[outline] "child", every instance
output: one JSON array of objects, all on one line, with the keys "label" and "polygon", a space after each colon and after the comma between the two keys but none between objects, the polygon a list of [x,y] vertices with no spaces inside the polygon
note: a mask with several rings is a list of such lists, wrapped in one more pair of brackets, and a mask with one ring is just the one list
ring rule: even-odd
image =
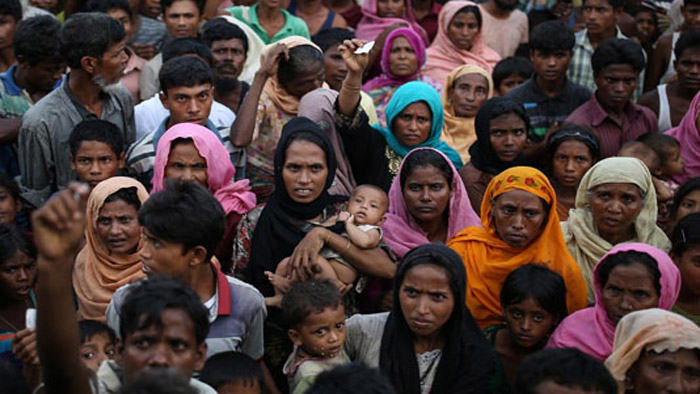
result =
[{"label": "child", "polygon": [[295,283],[284,297],[282,301],[282,311],[284,319],[289,328],[288,335],[295,347],[284,366],[283,371],[289,378],[290,394],[303,394],[313,383],[317,375],[324,371],[332,369],[337,366],[351,363],[343,348],[345,337],[345,308],[342,302],[342,296],[337,287],[327,279],[312,279],[306,281]]},{"label": "child", "polygon": [[220,394],[261,394],[263,382],[263,373],[260,365],[243,353],[235,352],[223,352],[210,357],[206,362],[204,368],[200,374],[199,379],[213,388]]},{"label": "child", "polygon": [[114,331],[106,325],[100,322],[93,320],[83,320],[78,322],[80,341],[80,355],[85,366],[96,373],[104,360],[112,360],[115,354],[116,338]]},{"label": "child", "polygon": [[20,198],[20,188],[12,177],[5,173],[0,172],[0,223],[18,224],[16,222],[18,213],[22,210],[22,204]]},{"label": "child", "polygon": [[692,213],[679,220],[674,229],[671,237],[672,247],[670,254],[680,271],[682,284],[678,298],[672,311],[681,315],[691,320],[700,326],[700,303],[697,302],[700,297],[700,267],[697,262],[700,261],[700,213]]},{"label": "child", "polygon": [[520,85],[532,76],[534,72],[532,64],[528,59],[521,57],[508,57],[498,62],[494,68],[492,74],[494,85],[494,96],[505,96],[511,90]]},{"label": "child", "polygon": [[120,169],[124,168],[124,143],[121,131],[116,125],[104,120],[85,120],[77,125],[72,132],[69,139],[71,169],[75,171],[78,180],[87,183],[91,190],[101,181],[117,175]]},{"label": "child", "polygon": [[661,179],[663,184],[675,195],[680,185],[673,181],[671,177],[683,174],[685,168],[685,162],[683,158],[680,154],[680,144],[678,140],[672,136],[658,133],[646,134],[639,138],[640,141],[656,152],[660,160],[659,170],[653,175]]}]

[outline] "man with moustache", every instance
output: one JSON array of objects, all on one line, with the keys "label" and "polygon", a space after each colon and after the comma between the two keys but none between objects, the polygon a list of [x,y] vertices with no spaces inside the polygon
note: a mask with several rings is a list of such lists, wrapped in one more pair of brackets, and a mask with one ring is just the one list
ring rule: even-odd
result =
[{"label": "man with moustache", "polygon": [[518,0],[489,0],[479,5],[482,17],[481,32],[485,44],[497,52],[503,59],[515,55],[516,51],[521,44],[527,44],[529,35],[529,25],[527,15],[516,8],[519,4]]}]

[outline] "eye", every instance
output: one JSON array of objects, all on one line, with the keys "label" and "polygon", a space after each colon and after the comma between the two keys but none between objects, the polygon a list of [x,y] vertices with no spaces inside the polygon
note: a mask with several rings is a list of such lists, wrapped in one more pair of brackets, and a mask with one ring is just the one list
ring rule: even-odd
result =
[{"label": "eye", "polygon": [[170,342],[171,344],[171,346],[174,350],[179,351],[185,350],[187,347],[187,343],[184,342],[179,340],[174,340]]},{"label": "eye", "polygon": [[435,191],[439,191],[443,189],[443,185],[440,183],[436,183],[431,185],[431,190]]},{"label": "eye", "polygon": [[514,318],[518,319],[522,318],[524,314],[523,313],[521,310],[517,309],[512,309],[511,312],[511,316]]},{"label": "eye", "polygon": [[343,322],[339,323],[336,324],[336,329],[341,330],[343,330],[345,327],[345,323]]},{"label": "eye", "polygon": [[321,336],[326,334],[327,330],[326,328],[320,328],[314,332],[316,335]]},{"label": "eye", "polygon": [[115,355],[115,350],[111,348],[105,350],[105,354],[110,357]]},{"label": "eye", "polygon": [[198,170],[206,170],[207,168],[207,164],[205,163],[198,163],[193,166],[193,167]]},{"label": "eye", "polygon": [[83,359],[88,360],[93,359],[95,356],[96,355],[95,352],[91,351],[87,352],[86,352],[81,355]]},{"label": "eye", "polygon": [[544,321],[544,316],[540,314],[534,314],[533,316],[533,320],[536,322],[540,323],[540,322]]}]

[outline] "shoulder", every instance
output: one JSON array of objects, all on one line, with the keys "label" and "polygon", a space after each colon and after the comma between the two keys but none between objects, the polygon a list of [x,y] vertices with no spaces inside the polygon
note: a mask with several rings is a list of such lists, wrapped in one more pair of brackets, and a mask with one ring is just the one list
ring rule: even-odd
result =
[{"label": "shoulder", "polygon": [[658,110],[659,104],[659,97],[657,89],[652,89],[641,96],[637,103],[638,105],[646,107],[654,110],[654,109]]},{"label": "shoulder", "polygon": [[592,103],[590,99],[585,102],[573,111],[569,116],[566,121],[568,122],[587,125],[591,123],[588,114]]},{"label": "shoulder", "polygon": [[641,113],[646,119],[648,121],[654,124],[656,124],[658,120],[657,116],[651,109],[644,105],[639,104],[635,104],[633,103],[636,110],[641,112]]},{"label": "shoulder", "polygon": [[660,54],[665,52],[669,52],[672,48],[673,44],[673,33],[665,33],[659,37],[656,42],[655,48],[655,52]]},{"label": "shoulder", "polygon": [[264,309],[264,298],[260,292],[253,286],[236,278],[230,276],[226,276],[230,290],[236,302],[246,306],[254,310]]},{"label": "shoulder", "polygon": [[373,335],[380,332],[380,337],[388,318],[389,312],[382,312],[384,313],[370,314],[355,314],[346,320],[346,326],[349,331],[361,332],[369,335]]}]

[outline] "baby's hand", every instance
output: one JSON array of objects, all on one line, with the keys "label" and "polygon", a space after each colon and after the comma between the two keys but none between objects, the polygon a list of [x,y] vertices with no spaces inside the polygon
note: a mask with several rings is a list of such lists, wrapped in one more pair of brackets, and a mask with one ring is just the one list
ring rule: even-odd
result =
[{"label": "baby's hand", "polygon": [[346,222],[352,218],[352,216],[349,212],[345,211],[343,211],[338,214],[338,220],[340,221],[344,221]]}]

